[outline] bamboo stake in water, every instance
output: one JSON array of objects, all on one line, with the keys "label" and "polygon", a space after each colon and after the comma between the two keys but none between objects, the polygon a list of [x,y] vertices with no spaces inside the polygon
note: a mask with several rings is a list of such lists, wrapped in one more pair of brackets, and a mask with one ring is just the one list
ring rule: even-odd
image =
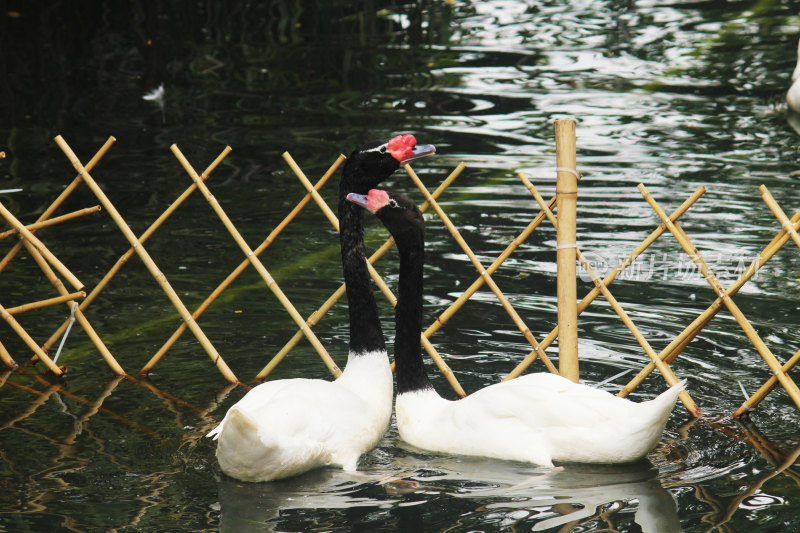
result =
[{"label": "bamboo stake in water", "polygon": [[642,183],[638,187],[647,201],[665,223],[676,239],[698,267],[700,271],[734,317],[758,352],[765,361],[773,373],[795,403],[800,409],[800,390],[791,378],[782,371],[780,364],[758,335],[753,327],[711,271],[707,264],[680,226],[669,221],[664,213]]},{"label": "bamboo stake in water", "polygon": [[[99,295],[127,261],[136,253],[136,249],[132,246],[122,255],[97,284],[79,306],[79,311],[83,312]],[[167,219],[196,189],[196,185],[192,184],[162,213],[138,239],[139,244],[144,244],[152,235]],[[44,351],[49,351],[52,347],[61,337],[68,326],[70,319],[66,319],[43,345]],[[231,147],[226,147],[216,159],[212,162],[201,176],[203,180],[207,179],[209,175],[231,151]]]},{"label": "bamboo stake in water", "polygon": [[[302,332],[298,331],[260,372],[255,379],[264,379],[297,343],[302,336]],[[345,285],[343,284],[308,318],[307,323],[311,326],[315,325],[333,306],[345,293]],[[460,163],[437,188],[432,195],[434,199],[438,198],[461,173],[465,167],[465,163]],[[368,258],[368,263],[373,264],[385,254],[394,244],[394,240],[390,237],[381,247]],[[444,374],[451,386],[462,397],[466,395],[452,372],[448,375]],[[426,201],[418,207],[423,214],[429,208],[430,203]]]},{"label": "bamboo stake in water", "polygon": [[[659,358],[670,364],[708,323],[722,307],[722,297],[717,297],[706,310],[702,313],[691,323],[659,353]],[[764,248],[748,267],[726,291],[727,296],[734,296],[747,281],[782,248],[789,239],[789,234],[783,228]],[[618,394],[618,396],[625,397],[641,383],[652,371],[655,367],[652,363],[648,363]],[[800,221],[800,210],[798,210],[790,220],[797,231],[797,226]]]},{"label": "bamboo stake in water", "polygon": [[38,309],[49,306],[55,305],[73,300],[85,298],[86,293],[83,291],[67,294],[60,296],[26,304],[6,309],[8,313],[13,315],[23,313],[32,310]]},{"label": "bamboo stake in water", "polygon": [[453,237],[485,280],[487,284],[498,299],[517,327],[532,346],[539,352],[539,356],[551,372],[555,372],[555,367],[541,348],[532,333],[488,273],[446,214],[438,204],[410,166],[406,163],[405,168],[414,183],[428,200],[435,211]]},{"label": "bamboo stake in water", "polygon": [[[609,272],[603,280],[604,285],[608,286],[654,242],[666,231],[666,226],[662,224],[651,232],[649,236],[645,239],[625,258]],[[683,204],[670,215],[670,219],[674,221],[679,219],[706,191],[705,187],[700,186],[695,191]],[[515,368],[504,380],[512,379],[519,376],[536,359],[536,352],[532,351],[525,359],[518,364]],[[594,287],[581,301],[577,307],[577,314],[582,313],[600,293],[600,288]],[[558,336],[558,327],[556,325],[541,343],[542,349],[546,349]],[[531,193],[533,184],[520,172],[519,177]],[[552,209],[555,196],[548,205]],[[540,212],[541,217],[545,215]],[[653,363],[648,364],[654,367]]]},{"label": "bamboo stake in water", "polygon": [[[791,221],[778,204],[765,185],[761,185],[759,189],[765,202],[781,224],[782,228],[787,231],[790,236],[797,246],[800,247],[800,236],[793,226]],[[775,387],[778,383],[778,377],[773,375],[751,396],[734,412],[733,416],[738,417],[750,411],[758,405]],[[798,350],[788,361],[781,366],[781,372],[788,373],[800,360],[800,350]]]},{"label": "bamboo stake in water", "polygon": [[61,261],[53,254],[49,250],[36,236],[31,232],[0,202],[0,215],[14,228],[19,232],[20,236],[33,245],[62,275],[78,292],[86,286],[73,275]]},{"label": "bamboo stake in water", "polygon": [[[98,205],[90,208],[86,208],[63,215],[47,220],[30,224],[25,227],[32,232],[36,230],[54,225],[82,216],[95,213],[101,210],[101,206]],[[1,240],[19,233],[15,228],[4,232],[0,232],[0,240]]]},{"label": "bamboo stake in water", "polygon": [[[745,400],[741,406],[734,412],[732,416],[737,418],[746,414],[753,410],[779,383],[778,379],[776,375],[772,375],[755,393]],[[781,372],[788,373],[800,360],[800,349],[794,355],[781,366]]]},{"label": "bamboo stake in water", "polygon": [[[67,308],[71,310],[75,308],[74,316],[91,340],[113,372],[119,375],[125,375],[125,372],[110,352],[80,309],[73,300],[66,300]],[[68,291],[49,264],[41,255],[36,248],[26,241],[24,241],[24,245],[30,255],[56,290],[63,296],[68,294]],[[32,360],[34,363],[38,358],[38,354]]]},{"label": "bamboo stake in water", "polygon": [[8,368],[13,369],[17,369],[19,366],[13,359],[10,354],[2,343],[0,341],[0,359],[5,363]]},{"label": "bamboo stake in water", "polygon": [[[12,315],[8,313],[4,307],[0,304],[0,315],[11,327],[30,349],[34,351],[45,364],[48,368],[54,374],[59,376],[63,374],[63,370],[56,365],[22,327],[15,319]],[[12,360],[10,365],[3,356],[4,361],[8,366],[13,367],[17,365]],[[6,353],[4,348],[2,351]]]},{"label": "bamboo stake in water", "polygon": [[[83,180],[81,174],[78,174],[73,180],[39,217],[36,222],[41,222],[49,219],[52,215],[80,184]],[[86,170],[91,171],[109,149],[116,139],[110,136],[103,145],[86,165]],[[6,255],[0,262],[0,273],[22,248],[22,242],[18,242]]]},{"label": "bamboo stake in water", "polygon": [[190,328],[213,362],[227,380],[233,382],[238,380],[196,322],[192,320],[191,316],[183,303],[164,275],[158,268],[144,247],[139,242],[135,235],[105,194],[96,183],[80,162],[77,157],[60,135],[55,138],[56,142],[76,169],[82,174],[84,180],[112,218],[143,262],[184,320],[189,323]]},{"label": "bamboo stake in water", "polygon": [[[338,233],[340,229],[338,218],[320,195],[313,187],[303,172],[287,152],[282,155],[298,178],[314,199],[326,217],[331,223]],[[461,387],[452,371],[429,340],[421,334],[421,341],[424,347],[440,370],[461,397],[465,397],[466,394]],[[381,291],[389,301],[393,307],[396,307],[397,299],[391,290],[378,273],[370,262],[365,260],[369,274]]]},{"label": "bamboo stake in water", "polygon": [[285,295],[278,285],[235,227],[216,199],[180,151],[177,146],[173,144],[171,150],[184,168],[198,185],[200,191],[209,203],[238,245],[245,254],[269,288],[297,324],[301,328],[311,344],[322,358],[324,362],[332,372],[341,372],[311,328],[307,327],[302,317],[291,302]]},{"label": "bamboo stake in water", "polygon": [[577,194],[576,145],[576,120],[555,120],[555,136],[557,167],[557,182],[556,189],[558,216],[556,257],[557,269],[557,285],[559,344],[559,374],[575,382],[579,382],[576,274],[576,216]]},{"label": "bamboo stake in water", "polygon": [[[203,313],[216,299],[251,263],[248,259],[245,259],[214,290],[192,314],[195,320],[200,317]],[[259,246],[252,252],[257,256],[267,249],[281,232],[308,203],[311,198],[311,194],[306,194],[290,213],[279,223]],[[143,368],[140,373],[146,373],[156,364],[183,333],[186,328],[185,323],[181,325]],[[318,189],[322,187],[345,159],[345,155],[341,155],[317,183],[314,188]],[[298,339],[304,334],[299,330]]]},{"label": "bamboo stake in water", "polygon": [[[577,247],[574,250],[581,264],[594,283],[626,326],[631,332],[661,373],[670,386],[676,385],[679,381],[667,364],[659,359],[649,343],[629,316],[609,290]],[[554,226],[558,228],[558,221],[534,186],[530,184],[531,191],[540,207]],[[680,393],[680,398],[689,412],[695,417],[700,417],[700,409],[685,390]]]}]

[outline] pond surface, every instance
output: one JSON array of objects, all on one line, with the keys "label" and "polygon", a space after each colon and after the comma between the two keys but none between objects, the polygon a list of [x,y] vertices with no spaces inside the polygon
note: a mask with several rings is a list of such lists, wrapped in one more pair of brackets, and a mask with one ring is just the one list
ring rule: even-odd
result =
[{"label": "pond surface", "polygon": [[[798,140],[782,109],[800,34],[799,1],[726,2],[494,2],[272,2],[226,8],[215,2],[174,2],[11,5],[0,16],[0,111],[0,191],[0,201],[25,223],[35,220],[76,175],[53,139],[59,133],[85,163],[111,134],[118,140],[91,173],[135,232],[140,235],[192,182],[168,148],[175,143],[200,172],[228,145],[234,150],[209,177],[208,186],[252,248],[260,244],[306,193],[280,155],[288,150],[312,182],[362,141],[410,131],[439,152],[414,167],[431,191],[462,161],[468,166],[439,200],[483,265],[489,265],[540,210],[515,174],[522,170],[548,198],[555,190],[553,119],[571,117],[578,121],[579,243],[600,271],[612,267],[661,223],[635,186],[643,182],[666,212],[674,210],[702,184],[708,190],[681,219],[681,225],[725,286],[729,286],[782,227],[757,190],[763,183],[790,217],[800,206]],[[221,475],[206,433],[247,390],[228,385],[192,334],[183,335],[146,378],[116,379],[78,323],[72,328],[57,362],[70,370],[61,380],[30,367],[0,375],[0,531],[348,531],[794,531],[800,523],[800,414],[786,392],[777,388],[743,422],[726,418],[763,383],[771,373],[729,312],[720,312],[671,366],[706,416],[695,421],[679,403],[658,448],[643,463],[624,467],[567,465],[556,471],[515,463],[421,453],[400,442],[394,423],[378,448],[365,456],[356,474],[328,468],[271,484],[240,484]],[[715,294],[668,231],[610,289],[657,352],[712,303]],[[205,200],[195,192],[153,235],[145,247],[187,306],[194,310],[244,257]],[[135,376],[179,326],[179,316],[139,259],[130,259],[85,314],[124,370]],[[253,269],[247,269],[197,322],[240,380],[250,381],[296,332],[295,324]],[[492,293],[483,288],[432,339],[468,393],[504,378],[531,349]],[[312,201],[261,255],[265,266],[304,317],[316,310],[341,283],[337,234]],[[799,348],[800,252],[791,241],[741,291],[735,301],[777,358],[784,362]],[[545,223],[498,270],[493,278],[539,340],[556,324],[554,230]],[[649,359],[602,296],[579,319],[581,378],[616,393]],[[104,211],[37,232],[44,242],[91,290],[129,245]],[[428,218],[425,322],[431,323],[477,278],[477,272],[437,218]],[[57,294],[25,252],[0,272],[0,304],[10,308]],[[344,366],[347,341],[347,308],[339,301],[314,329],[339,366]],[[269,377],[331,376],[309,343],[302,340]],[[58,305],[15,316],[40,345],[70,315]],[[33,354],[7,324],[1,323],[0,340],[15,360],[23,364]],[[57,210],[59,215],[99,203],[83,185]],[[656,371],[630,396],[637,401],[655,396],[666,387]],[[420,203],[425,199],[400,170],[385,188],[406,191]],[[375,250],[387,238],[383,227],[368,218],[367,249]],[[394,251],[376,265],[391,287],[397,287]],[[393,340],[392,307],[381,298],[385,335]],[[430,363],[435,386],[445,396],[456,396]],[[334,206],[337,175],[320,192]],[[143,99],[163,84],[163,99]],[[3,256],[15,242],[0,240]],[[592,287],[581,278],[579,297]],[[547,352],[557,361],[557,342]],[[538,360],[527,371],[545,370]]]}]

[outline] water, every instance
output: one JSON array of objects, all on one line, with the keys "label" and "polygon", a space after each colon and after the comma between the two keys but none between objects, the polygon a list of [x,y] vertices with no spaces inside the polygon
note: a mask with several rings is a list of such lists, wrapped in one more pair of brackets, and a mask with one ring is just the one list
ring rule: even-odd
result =
[{"label": "water", "polygon": [[[364,140],[410,130],[440,153],[414,166],[431,190],[461,161],[469,165],[440,201],[484,265],[489,265],[538,210],[515,174],[524,170],[547,198],[554,192],[553,118],[578,119],[579,237],[582,251],[611,267],[654,229],[659,221],[635,187],[642,181],[665,210],[672,211],[701,184],[709,189],[680,222],[726,286],[781,228],[756,189],[764,183],[789,215],[796,209],[797,138],[781,111],[800,32],[797,1],[757,3],[535,2],[273,3],[224,9],[215,3],[150,3],[125,7],[95,1],[70,10],[59,4],[0,12],[3,67],[0,189],[23,188],[0,197],[25,222],[36,218],[75,175],[51,138],[60,133],[85,162],[111,134],[119,140],[92,173],[137,234],[142,232],[191,182],[168,149],[174,142],[200,171],[228,144],[234,150],[209,179],[209,187],[252,246],[257,245],[300,199],[304,191],[279,155],[287,149],[314,182],[334,160]],[[184,530],[623,531],[792,531],[799,524],[798,411],[785,392],[776,389],[744,424],[724,419],[742,403],[738,381],[751,393],[769,376],[766,366],[728,313],[721,312],[672,366],[709,419],[694,422],[679,405],[658,448],[641,464],[618,467],[568,465],[556,472],[521,464],[422,453],[399,442],[394,426],[354,474],[329,468],[273,484],[241,484],[221,476],[205,433],[245,391],[227,386],[195,339],[184,334],[147,379],[115,380],[77,324],[59,361],[70,369],[60,381],[28,369],[2,374],[0,529],[11,531]],[[612,291],[657,351],[710,304],[713,293],[669,234],[664,234]],[[205,200],[195,193],[151,239],[146,247],[191,310],[243,259]],[[86,314],[123,367],[135,375],[179,324],[177,314],[139,260],[131,259]],[[292,321],[249,268],[200,319],[201,327],[241,380],[252,378],[295,332]],[[501,379],[531,350],[489,291],[484,289],[432,338],[468,392]],[[336,234],[311,203],[263,254],[266,266],[304,316],[316,309],[340,282]],[[798,252],[790,241],[737,296],[735,301],[776,355],[784,361],[797,349]],[[494,278],[538,339],[555,325],[554,231],[544,223],[496,274]],[[39,232],[41,239],[91,288],[128,246],[104,212]],[[581,378],[597,384],[625,369],[639,370],[648,358],[601,297],[580,318]],[[428,217],[426,324],[439,315],[478,275],[433,215]],[[0,274],[0,301],[6,308],[55,294],[24,254]],[[314,330],[341,366],[347,343],[346,310],[339,303]],[[328,377],[314,350],[303,340],[273,375]],[[67,317],[64,307],[54,307],[17,316],[40,343]],[[6,324],[0,327],[2,343],[20,363],[31,353]],[[98,203],[80,187],[59,214]],[[631,396],[640,401],[664,389],[655,373]],[[395,286],[396,257],[391,251],[377,268]],[[379,224],[367,225],[368,248],[374,249],[387,237]],[[386,187],[418,194],[400,172]],[[164,105],[141,97],[164,83]],[[381,302],[385,332],[392,339],[391,307]],[[433,381],[443,395],[455,396],[437,373]],[[632,374],[602,386],[615,392]],[[321,191],[333,205],[335,181]],[[591,287],[581,280],[579,296]]]}]

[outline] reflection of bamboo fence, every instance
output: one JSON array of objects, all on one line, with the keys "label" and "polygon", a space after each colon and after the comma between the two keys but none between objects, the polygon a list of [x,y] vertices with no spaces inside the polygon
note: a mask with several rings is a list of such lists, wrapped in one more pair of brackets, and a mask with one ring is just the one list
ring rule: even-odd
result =
[{"label": "reflection of bamboo fence", "polygon": [[[25,226],[0,202],[0,214],[11,228],[0,234],[0,240],[16,237],[19,241],[0,262],[0,275],[9,262],[24,248],[57,291],[57,296],[8,308],[0,297],[0,315],[33,352],[33,361],[42,361],[53,374],[60,375],[66,370],[47,354],[68,332],[73,320],[80,324],[115,375],[127,375],[86,317],[85,311],[116,274],[134,254],[138,255],[182,318],[181,325],[138,373],[149,373],[186,329],[191,331],[223,376],[231,383],[239,382],[196,320],[245,269],[252,266],[300,329],[255,377],[263,380],[304,336],[311,343],[332,375],[339,376],[340,370],[313,329],[344,293],[343,285],[316,311],[304,319],[271,275],[260,256],[312,199],[337,231],[339,221],[318,193],[345,159],[341,155],[315,185],[287,152],[283,157],[307,193],[256,249],[250,248],[204,182],[231,150],[227,146],[201,175],[174,145],[172,151],[193,182],[139,238],[135,234],[89,173],[115,142],[112,137],[84,167],[60,135],[55,140],[79,174],[35,223]],[[677,221],[706,190],[701,187],[668,216],[643,185],[639,186],[645,200],[651,206],[661,223],[616,267],[601,280],[574,242],[574,229],[559,230],[557,261],[574,268],[576,261],[587,271],[595,286],[580,302],[568,293],[559,299],[559,324],[539,342],[492,276],[505,261],[547,217],[559,229],[559,220],[552,211],[557,198],[546,202],[526,177],[520,174],[523,184],[533,194],[540,210],[527,226],[488,267],[481,262],[437,200],[465,167],[462,163],[432,194],[410,166],[404,169],[425,199],[421,210],[433,209],[479,274],[472,284],[421,335],[422,345],[459,396],[466,395],[453,372],[431,342],[431,338],[485,283],[533,350],[505,378],[518,377],[535,359],[541,359],[548,372],[558,372],[545,351],[560,336],[560,350],[578,344],[573,323],[562,323],[561,301],[576,300],[576,307],[563,313],[567,321],[577,322],[577,318],[601,293],[651,360],[619,394],[626,397],[652,370],[657,368],[669,385],[678,380],[670,364],[723,306],[732,314],[773,375],[736,413],[736,417],[753,408],[779,384],[800,409],[800,390],[788,374],[800,358],[800,350],[783,363],[773,354],[732,299],[739,290],[790,238],[800,247],[800,210],[789,219],[765,187],[761,188],[762,197],[782,227],[750,267],[729,288],[724,288]],[[656,352],[609,289],[611,283],[666,231],[672,234],[712,287],[717,299],[660,352]],[[200,191],[244,254],[243,261],[192,314],[188,310],[143,245],[195,189]],[[131,245],[97,284],[84,293],[83,284],[34,233],[102,209],[99,205],[57,217],[52,215],[81,183],[87,185]],[[557,121],[557,128],[567,133],[561,137],[557,166],[559,175],[575,182],[557,186],[557,196],[561,195],[559,212],[571,217],[577,192],[574,134],[567,121]],[[14,317],[20,313],[65,303],[71,315],[41,347]],[[397,300],[372,265],[393,245],[391,238],[368,259],[369,274],[393,306]],[[689,412],[698,417],[701,411],[686,391],[680,396]],[[4,345],[0,343],[0,358],[9,369],[18,365]],[[577,380],[577,362],[566,366],[562,352],[558,366]],[[62,279],[77,290],[70,293]]]}]

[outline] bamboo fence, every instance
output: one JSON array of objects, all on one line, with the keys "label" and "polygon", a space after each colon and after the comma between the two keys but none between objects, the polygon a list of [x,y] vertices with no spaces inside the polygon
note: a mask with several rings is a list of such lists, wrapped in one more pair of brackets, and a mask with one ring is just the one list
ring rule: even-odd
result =
[{"label": "bamboo fence", "polygon": [[[487,267],[481,261],[438,201],[466,166],[459,164],[432,194],[413,169],[405,164],[404,171],[423,196],[421,211],[433,211],[478,273],[477,277],[422,333],[420,342],[458,396],[467,395],[450,366],[430,340],[485,284],[532,350],[503,379],[514,379],[539,358],[545,370],[579,380],[578,350],[578,317],[601,294],[636,340],[649,361],[618,394],[626,397],[656,368],[669,386],[679,379],[672,367],[680,354],[723,307],[734,317],[772,375],[733,415],[738,417],[755,408],[779,384],[800,409],[800,390],[789,374],[800,359],[800,349],[783,363],[772,352],[732,298],[790,239],[800,248],[800,210],[789,218],[764,186],[759,191],[781,228],[773,239],[730,287],[724,288],[678,222],[706,191],[700,186],[669,216],[642,183],[638,188],[658,219],[658,226],[613,269],[601,279],[578,247],[575,217],[579,178],[574,120],[555,122],[556,152],[556,195],[547,202],[524,174],[518,175],[537,203],[529,223]],[[0,200],[0,215],[10,228],[0,233],[0,240],[18,240],[0,261],[0,273],[24,249],[58,294],[52,297],[8,307],[4,297],[0,297],[0,316],[34,355],[27,364],[42,363],[49,372],[60,377],[68,368],[55,363],[73,322],[78,322],[114,375],[131,378],[96,332],[85,312],[134,254],[138,256],[180,316],[181,324],[137,374],[149,374],[186,330],[190,330],[218,370],[232,386],[242,385],[198,323],[198,319],[247,268],[252,267],[298,328],[296,332],[253,379],[257,381],[265,379],[305,337],[334,378],[342,372],[313,329],[344,294],[343,284],[312,314],[304,318],[268,270],[261,256],[312,200],[335,230],[339,229],[337,217],[319,193],[345,160],[341,154],[314,184],[287,151],[282,157],[304,189],[304,195],[258,246],[251,248],[205,182],[232,150],[227,146],[200,175],[175,144],[170,149],[192,182],[138,238],[90,173],[115,142],[112,136],[84,166],[61,136],[54,139],[78,174],[36,221],[24,225]],[[665,233],[670,233],[709,283],[717,299],[659,352],[655,349],[612,293],[611,284]],[[143,245],[196,189],[200,192],[243,254],[243,261],[191,313]],[[547,218],[556,229],[558,323],[539,341],[492,276]],[[83,216],[102,216],[101,210],[109,216],[130,245],[98,283],[87,288],[36,234]],[[56,305],[66,305],[69,315],[42,345],[14,316]],[[84,184],[100,204],[55,217],[54,215],[73,191]],[[397,299],[373,266],[394,244],[391,237],[367,259],[370,276],[392,306]],[[577,264],[585,270],[595,286],[578,302],[575,279]],[[22,371],[12,355],[0,341],[0,359],[12,372]],[[686,390],[680,396],[687,411],[697,418],[703,413]],[[558,369],[546,351],[558,339]],[[56,357],[48,355],[61,339]]]}]

